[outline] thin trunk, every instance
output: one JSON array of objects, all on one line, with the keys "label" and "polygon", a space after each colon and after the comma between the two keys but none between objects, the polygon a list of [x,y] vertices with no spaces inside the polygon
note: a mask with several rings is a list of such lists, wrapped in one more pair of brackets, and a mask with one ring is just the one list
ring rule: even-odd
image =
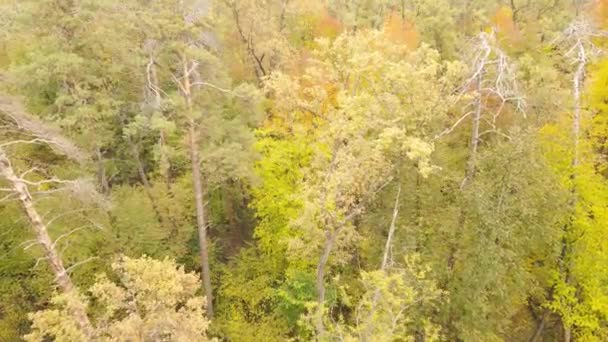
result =
[{"label": "thin trunk", "polygon": [[401,190],[401,184],[399,184],[394,206],[392,218],[387,239],[385,246],[382,263],[381,264],[381,270],[386,271],[392,240],[396,227],[396,220],[398,215],[399,209],[399,201]]},{"label": "thin trunk", "polygon": [[48,233],[47,227],[35,208],[33,200],[29,192],[27,184],[15,174],[10,162],[3,150],[0,149],[0,175],[9,182],[13,190],[18,196],[20,202],[36,235],[37,242],[42,247],[45,259],[49,265],[55,276],[55,282],[63,293],[69,296],[73,299],[72,305],[69,309],[72,315],[82,332],[90,339],[93,335],[93,329],[88,318],[86,311],[86,305],[80,300],[78,291],[73,284],[69,275]]},{"label": "thin trunk", "polygon": [[[399,201],[401,190],[401,182],[398,186],[397,194],[395,200],[392,217],[387,238],[384,249],[383,258],[381,264],[380,270],[386,273],[390,251],[392,243],[392,239],[396,228],[396,221],[398,216],[399,208]],[[368,341],[370,336],[372,327],[373,317],[376,311],[376,307],[381,295],[379,289],[376,289],[372,302],[369,316],[366,324],[365,333],[362,339],[364,341]]]},{"label": "thin trunk", "polygon": [[160,162],[168,193],[169,192],[172,196],[171,181],[172,183],[171,171],[171,167],[169,158],[166,153],[164,146],[165,146],[165,139],[164,134],[161,130],[159,138],[160,152]]},{"label": "thin trunk", "polygon": [[95,147],[97,159],[97,172],[98,184],[100,188],[100,192],[104,194],[110,193],[109,192],[109,183],[107,179],[104,162],[103,155],[100,148],[99,147]]},{"label": "thin trunk", "polygon": [[[190,153],[190,157],[193,185],[194,190],[198,233],[201,264],[202,270],[201,274],[207,302],[207,316],[212,319],[214,313],[213,306],[213,294],[211,285],[207,238],[207,229],[204,202],[204,192],[202,179],[198,141],[198,134],[195,121],[191,118],[189,124],[189,135],[188,148]],[[187,58],[183,57],[183,80],[181,84],[181,88],[186,104],[189,115],[192,115],[192,101],[190,77],[189,64]]]},{"label": "thin trunk", "polygon": [[[581,90],[584,80],[586,64],[586,52],[582,42],[578,44],[579,49],[578,54],[579,58],[579,63],[573,77],[573,88],[574,104],[572,129],[573,139],[573,147],[572,172],[570,177],[573,181],[571,191],[573,195],[573,199],[572,206],[576,207],[576,185],[575,180],[577,173],[577,168],[580,162],[579,150],[579,146],[581,122]],[[561,270],[564,274],[566,284],[570,284],[570,266],[566,260],[569,248],[568,234],[569,222],[564,229],[564,236],[562,239],[562,252],[560,256],[560,266]],[[564,342],[571,342],[571,327],[563,324],[564,334]]]},{"label": "thin trunk", "polygon": [[[150,54],[148,63],[146,69],[147,80],[148,84],[144,92],[147,102],[152,104],[152,106],[156,111],[161,110],[162,102],[161,89],[159,85],[159,81],[155,58],[152,54]],[[170,193],[171,188],[170,184],[171,180],[170,175],[170,167],[164,167],[170,163],[164,149],[164,132],[161,130],[159,134],[160,160],[161,172],[165,178],[167,189]],[[132,146],[134,156],[138,165],[138,170],[141,179],[145,187],[147,181],[145,174],[141,172],[143,168],[136,146],[129,140],[129,142]],[[175,220],[170,220],[175,229]],[[151,201],[155,201],[149,196]]]},{"label": "thin trunk", "polygon": [[[470,151],[469,158],[467,162],[467,167],[465,171],[465,176],[460,187],[462,191],[472,181],[475,175],[477,154],[479,142],[479,131],[482,109],[481,83],[483,75],[483,69],[478,76],[476,84],[477,95],[475,107],[475,111],[472,118],[472,125],[470,141]],[[455,262],[456,246],[451,246],[448,258],[448,268],[451,272],[454,268]],[[464,206],[461,210],[458,229],[456,233],[458,234],[465,221],[466,215],[465,217]]]},{"label": "thin trunk", "polygon": [[334,244],[340,230],[339,228],[333,231],[326,231],[326,239],[321,257],[317,266],[316,277],[317,305],[318,304],[315,320],[315,325],[318,336],[322,338],[325,334],[325,329],[323,321],[324,308],[325,292],[326,291],[324,281],[325,269]]},{"label": "thin trunk", "polygon": [[[581,119],[581,89],[583,81],[584,81],[585,63],[581,62],[577,68],[573,81],[574,103],[573,124],[574,154],[572,163],[573,167],[577,167],[579,163],[579,146]],[[576,171],[574,169],[573,178]]]},{"label": "thin trunk", "polygon": [[[475,176],[478,149],[479,145],[479,131],[483,105],[482,101],[481,86],[484,72],[483,67],[480,71],[476,81],[476,89],[477,95],[475,102],[475,110],[472,117],[472,125],[470,141],[470,151],[465,172],[465,176],[460,186],[460,190],[464,190],[470,182],[472,182]],[[455,237],[451,244],[447,262],[448,274],[448,283],[452,282],[451,281],[456,263],[456,255],[458,251],[458,243],[463,229],[466,222],[466,207],[461,205],[458,221],[458,225],[456,228]],[[450,308],[448,313],[447,322],[448,326],[453,327],[454,314]]]},{"label": "thin trunk", "polygon": [[533,336],[529,341],[530,342],[537,342],[540,337],[541,336],[545,326],[550,313],[550,311],[546,310],[543,315],[539,324]]},{"label": "thin trunk", "polygon": [[150,55],[149,66],[149,74],[150,78],[149,82],[151,83],[149,86],[154,96],[154,102],[153,104],[155,109],[160,109],[162,101],[159,84],[155,61],[153,57]]},{"label": "thin trunk", "polygon": [[192,174],[196,206],[196,212],[201,263],[202,267],[202,277],[206,298],[207,296],[207,316],[212,319],[214,313],[213,308],[213,295],[211,286],[207,239],[207,228],[206,224],[204,202],[203,197],[204,191],[201,176],[200,159],[197,140],[197,134],[193,123],[191,123],[189,135],[190,135],[190,141],[189,145],[191,160]]},{"label": "thin trunk", "polygon": [[163,227],[172,229],[172,233],[175,234],[177,233],[178,229],[177,225],[174,220],[170,218],[166,218],[161,212],[157,201],[152,192],[152,187],[145,172],[145,169],[142,161],[140,157],[139,150],[134,142],[129,138],[128,140],[133,156],[137,165],[138,173],[141,181],[144,187],[144,191],[149,199],[156,218],[157,220]]},{"label": "thin trunk", "polygon": [[475,111],[472,118],[472,125],[470,147],[470,153],[465,174],[465,177],[461,185],[462,190],[468,183],[472,181],[475,175],[476,164],[479,141],[479,131],[481,119],[482,110],[482,106],[481,83],[483,75],[483,71],[481,71],[478,76],[476,84],[477,95],[476,102],[476,106]]}]

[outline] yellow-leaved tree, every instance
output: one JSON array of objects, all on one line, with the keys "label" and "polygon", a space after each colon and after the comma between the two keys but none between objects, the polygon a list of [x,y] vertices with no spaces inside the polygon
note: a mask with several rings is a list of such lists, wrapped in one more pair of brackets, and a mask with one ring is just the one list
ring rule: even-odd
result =
[{"label": "yellow-leaved tree", "polygon": [[[87,302],[90,316],[94,326],[93,340],[98,341],[159,341],[166,340],[187,342],[196,341],[210,341],[205,334],[210,323],[205,314],[205,298],[198,295],[200,291],[200,282],[197,274],[185,272],[184,267],[178,267],[175,262],[167,259],[160,261],[145,257],[135,259],[124,257],[112,264],[117,282],[104,275],[100,275],[94,285],[89,288]],[[57,341],[88,341],[84,334],[69,314],[75,299],[63,294],[53,297],[51,308],[30,314],[30,318],[33,322],[31,333],[25,336],[26,341],[41,341],[49,337]]]}]

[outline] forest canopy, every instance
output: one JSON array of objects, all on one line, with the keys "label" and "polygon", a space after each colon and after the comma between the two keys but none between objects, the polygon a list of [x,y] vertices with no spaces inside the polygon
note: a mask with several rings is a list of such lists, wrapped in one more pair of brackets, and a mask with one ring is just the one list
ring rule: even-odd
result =
[{"label": "forest canopy", "polygon": [[512,341],[608,341],[608,0],[0,0],[0,341]]}]

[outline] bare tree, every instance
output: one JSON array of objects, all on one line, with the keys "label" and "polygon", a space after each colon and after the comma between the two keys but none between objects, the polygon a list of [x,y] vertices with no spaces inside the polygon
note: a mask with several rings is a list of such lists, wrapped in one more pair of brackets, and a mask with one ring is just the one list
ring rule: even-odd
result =
[{"label": "bare tree", "polygon": [[584,85],[586,73],[586,68],[592,59],[602,53],[601,49],[593,43],[593,38],[604,37],[608,37],[608,32],[598,30],[590,21],[579,19],[570,24],[560,37],[558,37],[553,43],[567,50],[564,55],[571,64],[575,66],[572,76],[573,109],[572,126],[574,153],[572,164],[575,168],[580,162],[579,144],[581,125],[581,96]]},{"label": "bare tree", "polygon": [[[0,114],[9,119],[6,121],[13,124],[8,126],[16,137],[0,144],[0,177],[10,186],[2,191],[9,192],[5,199],[17,199],[24,210],[31,227],[36,236],[36,244],[40,245],[43,251],[44,257],[40,259],[46,261],[55,276],[55,281],[61,291],[70,298],[70,311],[75,321],[86,337],[90,339],[93,335],[93,329],[86,313],[86,306],[79,296],[78,290],[74,285],[69,274],[70,268],[66,268],[56,247],[59,240],[68,236],[64,235],[53,241],[48,233],[48,225],[43,219],[36,208],[30,187],[35,187],[45,184],[61,185],[66,184],[73,184],[74,182],[52,178],[36,181],[28,180],[27,175],[33,173],[33,169],[17,174],[5,150],[21,144],[40,144],[47,145],[68,156],[80,160],[83,156],[74,145],[36,120],[29,116],[17,101],[8,97],[0,96]],[[28,136],[32,139],[20,139],[20,136]],[[6,134],[7,137],[12,135]]]},{"label": "bare tree", "polygon": [[[439,139],[453,131],[470,116],[471,128],[468,158],[465,169],[465,175],[460,185],[460,189],[464,191],[475,178],[481,139],[484,135],[491,134],[498,135],[510,140],[511,138],[500,129],[497,121],[507,104],[513,105],[515,110],[525,114],[526,103],[523,95],[521,95],[516,77],[516,68],[505,53],[497,44],[494,32],[490,33],[482,32],[471,40],[471,46],[468,50],[473,56],[467,56],[467,60],[472,60],[470,65],[471,73],[456,91],[456,104],[467,98],[471,98],[464,106],[465,113],[451,126],[442,131],[434,138]],[[447,260],[449,273],[448,277],[452,277],[452,273],[455,267],[459,241],[466,219],[466,206],[461,206],[455,238],[451,244]],[[452,321],[452,312],[447,320]]]},{"label": "bare tree", "polygon": [[[526,104],[524,96],[520,92],[516,76],[516,68],[504,51],[501,50],[496,41],[494,33],[488,33],[482,32],[472,40],[472,61],[471,66],[472,73],[458,89],[458,101],[467,96],[473,99],[463,107],[467,110],[455,123],[436,136],[436,140],[450,133],[470,116],[472,125],[468,159],[464,178],[461,184],[462,190],[474,179],[480,140],[482,136],[489,134],[496,134],[511,139],[508,135],[501,131],[497,125],[497,121],[507,104],[513,104],[516,111],[523,113],[524,117]],[[489,106],[490,101],[498,102],[498,105]],[[483,122],[485,129],[481,129]]]}]

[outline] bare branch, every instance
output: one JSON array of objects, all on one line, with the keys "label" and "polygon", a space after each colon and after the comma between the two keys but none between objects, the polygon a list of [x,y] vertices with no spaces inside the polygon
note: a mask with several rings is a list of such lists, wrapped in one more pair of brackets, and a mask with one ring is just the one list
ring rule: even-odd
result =
[{"label": "bare branch", "polygon": [[36,139],[28,140],[15,140],[2,144],[0,144],[0,148],[2,148],[18,144],[52,144],[53,142],[49,140],[45,139],[35,138]]},{"label": "bare branch", "polygon": [[[470,76],[465,80],[457,90],[457,95],[455,99],[455,103],[459,102],[466,93],[472,93],[475,95],[473,100],[465,106],[465,109],[471,106],[475,107],[474,112],[467,112],[454,123],[451,127],[436,135],[435,140],[450,133],[468,116],[479,111],[480,119],[483,112],[485,113],[487,100],[490,96],[496,97],[502,101],[500,107],[492,116],[492,121],[495,125],[496,119],[501,112],[506,103],[513,103],[517,111],[522,113],[523,117],[526,117],[525,109],[526,103],[524,96],[520,94],[519,86],[516,77],[516,69],[513,63],[511,63],[507,55],[499,47],[495,40],[494,33],[489,33],[482,32],[472,41],[473,45],[472,72]],[[482,103],[482,96],[487,99]],[[475,88],[472,87],[475,82]]]},{"label": "bare branch", "polygon": [[91,210],[92,209],[77,209],[75,210],[71,210],[58,215],[54,217],[47,222],[47,226],[49,226],[49,227],[57,220],[64,217],[72,214],[77,213],[83,212]]},{"label": "bare branch", "polygon": [[434,137],[434,139],[438,139],[452,132],[463,120],[475,112],[472,111],[470,111],[466,113],[457,120],[452,127],[446,129],[439,134]]},{"label": "bare branch", "polygon": [[32,268],[32,269],[36,269],[40,263],[40,262],[49,260],[49,258],[45,256],[46,257],[42,257],[38,258],[37,259],[33,267]]},{"label": "bare branch", "polygon": [[244,96],[235,93],[234,90],[229,89],[220,87],[208,82],[202,81],[197,81],[190,84],[193,86],[207,86],[215,89],[221,92],[228,93],[240,98],[244,98]]},{"label": "bare branch", "polygon": [[55,183],[60,184],[73,184],[77,183],[75,181],[67,180],[63,180],[55,178],[37,181],[31,181],[21,178],[20,180],[24,183],[33,186],[39,186],[45,184]]},{"label": "bare branch", "polygon": [[89,225],[85,225],[78,227],[69,231],[69,232],[62,234],[56,239],[55,240],[51,246],[53,248],[55,248],[57,244],[60,240],[68,237],[74,233],[79,231],[85,228],[89,227]]},{"label": "bare branch", "polygon": [[72,265],[66,269],[66,273],[69,273],[75,268],[91,261],[98,259],[97,255],[92,257],[90,257],[82,261],[76,263]]},{"label": "bare branch", "polygon": [[49,124],[44,124],[28,113],[17,99],[0,94],[0,114],[3,114],[10,119],[13,124],[20,130],[27,132],[37,137],[32,143],[43,142],[48,144],[57,151],[81,163],[87,158],[74,144],[64,137],[57,131],[50,128]]},{"label": "bare branch", "polygon": [[8,200],[12,197],[13,197],[17,195],[16,193],[11,193],[7,195],[1,198],[0,197],[0,202],[6,201]]},{"label": "bare branch", "polygon": [[41,170],[37,167],[33,167],[29,169],[22,173],[20,173],[22,174],[18,177],[23,178],[26,176],[30,173],[35,171],[39,171]]}]

